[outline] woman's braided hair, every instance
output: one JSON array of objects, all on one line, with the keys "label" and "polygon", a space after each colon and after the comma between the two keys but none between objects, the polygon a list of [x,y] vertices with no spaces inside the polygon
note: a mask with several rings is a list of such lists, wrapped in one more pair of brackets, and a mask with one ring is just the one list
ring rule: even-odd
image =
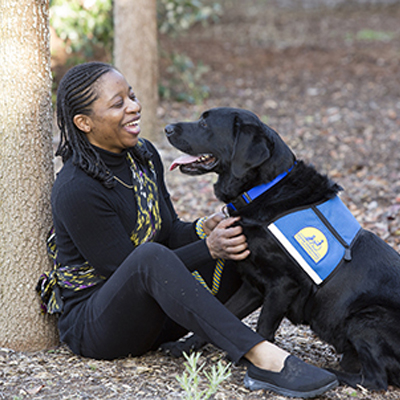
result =
[{"label": "woman's braided hair", "polygon": [[72,67],[64,76],[60,82],[57,93],[57,123],[60,130],[60,141],[55,155],[62,157],[63,163],[72,156],[72,162],[78,166],[90,176],[100,181],[105,187],[110,188],[115,186],[115,181],[97,152],[89,142],[84,132],[77,128],[73,120],[74,116],[78,114],[90,115],[92,111],[90,106],[98,97],[97,85],[99,78],[108,72],[116,70],[112,65],[100,62],[89,62]]}]

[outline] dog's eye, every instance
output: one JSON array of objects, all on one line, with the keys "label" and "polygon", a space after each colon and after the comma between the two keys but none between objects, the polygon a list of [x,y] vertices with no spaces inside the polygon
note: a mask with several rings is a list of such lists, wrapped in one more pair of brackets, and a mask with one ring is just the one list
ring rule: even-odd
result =
[{"label": "dog's eye", "polygon": [[203,128],[207,128],[207,124],[204,118],[201,118],[199,121],[199,126]]}]

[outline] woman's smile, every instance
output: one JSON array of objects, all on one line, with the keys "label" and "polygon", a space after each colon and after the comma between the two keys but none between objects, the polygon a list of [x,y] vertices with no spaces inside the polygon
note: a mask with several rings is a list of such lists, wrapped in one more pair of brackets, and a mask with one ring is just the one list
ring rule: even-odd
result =
[{"label": "woman's smile", "polygon": [[130,133],[133,135],[139,135],[141,131],[140,122],[140,118],[137,119],[132,121],[125,124],[124,123],[124,128]]}]

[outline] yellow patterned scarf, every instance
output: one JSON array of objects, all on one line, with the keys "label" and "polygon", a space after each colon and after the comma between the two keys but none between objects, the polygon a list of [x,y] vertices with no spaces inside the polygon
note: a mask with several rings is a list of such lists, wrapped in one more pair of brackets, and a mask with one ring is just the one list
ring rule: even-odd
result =
[{"label": "yellow patterned scarf", "polygon": [[129,161],[133,177],[133,183],[137,206],[137,221],[135,229],[132,233],[130,239],[135,245],[135,247],[143,243],[153,240],[156,233],[161,227],[161,220],[159,207],[157,186],[155,180],[155,170],[150,160],[149,163],[149,167],[150,173],[146,173],[146,171],[138,165],[130,153],[128,153],[127,157]]}]

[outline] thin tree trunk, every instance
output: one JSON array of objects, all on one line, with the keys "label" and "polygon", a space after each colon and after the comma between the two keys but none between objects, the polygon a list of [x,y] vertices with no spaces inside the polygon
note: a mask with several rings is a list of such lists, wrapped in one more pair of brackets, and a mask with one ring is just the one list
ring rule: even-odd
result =
[{"label": "thin tree trunk", "polygon": [[46,253],[45,240],[47,232],[51,226],[50,193],[53,180],[52,150],[51,75],[50,67],[49,24],[48,20],[49,4],[48,0],[0,0],[0,346],[20,350],[35,350],[47,348],[57,343],[57,337],[54,320],[41,315],[35,287],[40,273],[51,267]]},{"label": "thin tree trunk", "polygon": [[157,123],[158,89],[158,61],[157,28],[156,0],[114,0],[114,58],[116,67],[122,72],[132,87],[143,107],[142,116],[142,136],[154,141],[158,140],[161,136],[161,132]]}]

